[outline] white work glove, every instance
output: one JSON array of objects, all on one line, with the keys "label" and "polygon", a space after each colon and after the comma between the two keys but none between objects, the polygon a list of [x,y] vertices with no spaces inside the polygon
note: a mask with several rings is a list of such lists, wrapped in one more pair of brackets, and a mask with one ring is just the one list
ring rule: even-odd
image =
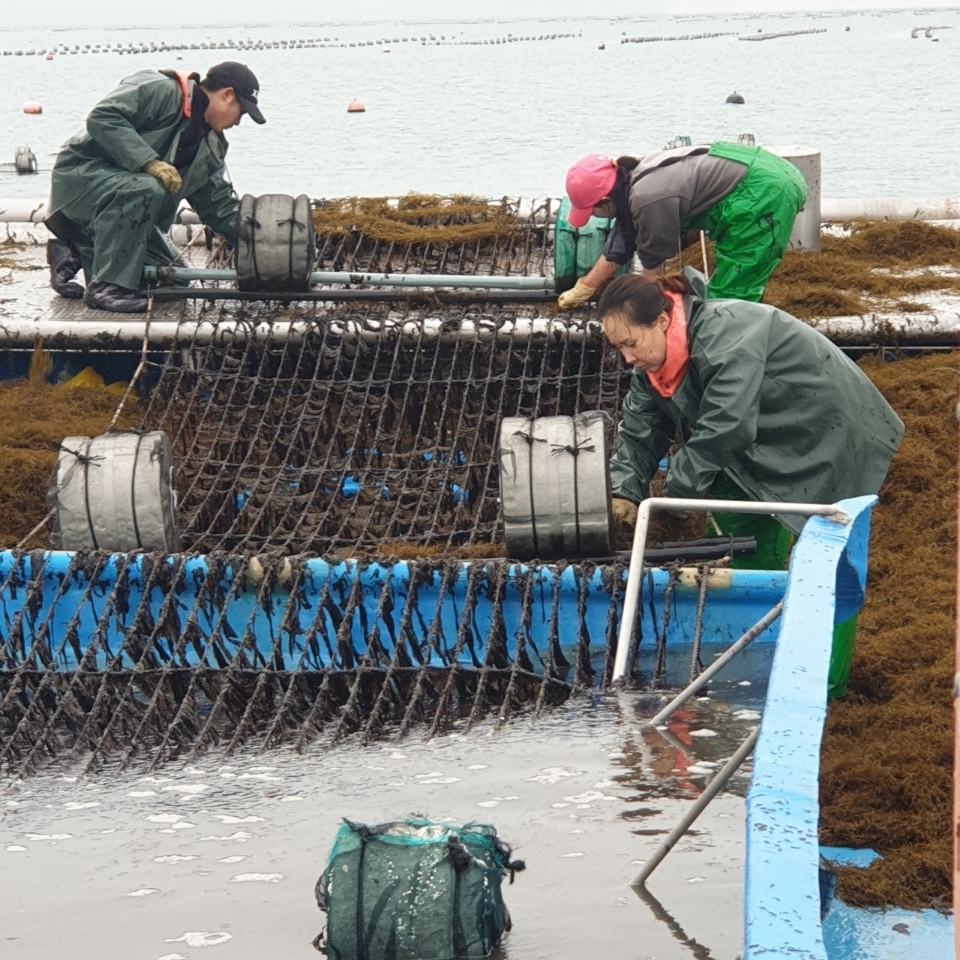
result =
[{"label": "white work glove", "polygon": [[578,280],[573,288],[563,293],[558,297],[557,306],[558,310],[565,310],[572,309],[583,304],[592,299],[596,292],[596,288],[590,287],[581,279]]},{"label": "white work glove", "polygon": [[158,180],[167,192],[174,194],[178,193],[182,186],[182,179],[176,167],[164,161],[157,159],[144,164],[143,171]]}]

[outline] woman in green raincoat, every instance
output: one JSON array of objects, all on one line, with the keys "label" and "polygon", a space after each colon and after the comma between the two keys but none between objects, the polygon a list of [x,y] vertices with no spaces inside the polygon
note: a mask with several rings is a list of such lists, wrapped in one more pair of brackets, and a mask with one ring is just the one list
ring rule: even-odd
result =
[{"label": "woman in green raincoat", "polygon": [[704,230],[715,243],[716,269],[707,286],[708,299],[733,298],[759,302],[769,277],[784,255],[796,217],[805,202],[807,190],[802,174],[790,163],[760,148],[736,144],[718,143],[709,146],[683,147],[637,158],[625,157],[615,160],[601,154],[585,157],[570,168],[565,185],[572,207],[566,219],[573,228],[583,227],[591,216],[616,217],[616,224],[596,265],[557,301],[560,309],[570,309],[592,299],[597,289],[637,254],[644,271],[653,276],[665,261],[677,256],[683,232]]},{"label": "woman in green raincoat", "polygon": [[[167,265],[178,255],[166,236],[181,200],[187,200],[207,226],[233,243],[239,202],[225,176],[224,158],[228,145],[223,133],[247,114],[257,123],[265,122],[257,102],[258,82],[251,69],[234,61],[213,66],[202,81],[197,73],[145,70],[126,79],[91,111],[84,130],[65,144],[54,165],[46,224],[57,239],[47,244],[52,286],[62,297],[83,298],[89,307],[123,312],[144,312],[147,298],[139,291],[144,263]],[[82,267],[87,283],[86,290],[72,279]]]},{"label": "woman in green raincoat", "polygon": [[[623,406],[611,468],[614,524],[621,527],[634,525],[638,503],[648,495],[649,485],[675,438],[683,444],[670,460],[662,495],[667,497],[817,503],[878,493],[903,433],[903,424],[870,380],[832,343],[808,325],[772,306],[735,300],[708,301],[702,275],[689,269],[660,279],[631,274],[613,279],[600,299],[599,315],[606,338],[635,370]],[[724,533],[756,537],[758,553],[744,565],[757,569],[784,569],[793,535],[801,530],[804,518],[717,514],[713,516]],[[843,693],[850,655],[840,657],[830,679],[833,695]],[[853,621],[837,626],[838,636],[852,650]]]}]

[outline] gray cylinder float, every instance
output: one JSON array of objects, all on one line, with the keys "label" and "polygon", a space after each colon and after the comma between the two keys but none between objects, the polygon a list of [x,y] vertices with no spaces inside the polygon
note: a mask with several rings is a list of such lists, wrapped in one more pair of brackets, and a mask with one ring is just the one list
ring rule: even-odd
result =
[{"label": "gray cylinder float", "polygon": [[243,195],[238,212],[236,262],[238,288],[247,291],[292,292],[308,290],[315,263],[315,236],[311,202],[305,194],[295,197],[277,194],[259,196]]},{"label": "gray cylinder float", "polygon": [[533,419],[509,417],[502,421],[500,436],[500,479],[507,557],[523,560],[536,558],[548,560],[609,556],[611,549],[609,458],[607,431],[610,419],[604,412],[592,411],[572,417],[558,416]]},{"label": "gray cylinder float", "polygon": [[65,438],[61,443],[50,501],[56,512],[52,533],[53,548],[68,550],[96,549],[120,552],[143,550],[170,553],[180,549],[176,518],[176,501],[172,478],[173,460],[170,442],[163,432],[118,432],[91,438],[78,436]]}]

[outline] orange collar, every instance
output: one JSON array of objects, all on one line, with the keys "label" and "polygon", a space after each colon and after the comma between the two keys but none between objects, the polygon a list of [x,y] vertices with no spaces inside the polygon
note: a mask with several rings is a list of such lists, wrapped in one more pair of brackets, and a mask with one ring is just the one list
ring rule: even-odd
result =
[{"label": "orange collar", "polygon": [[184,97],[182,110],[184,118],[190,119],[192,115],[192,98],[189,84],[191,80],[199,79],[199,74],[180,71],[176,71],[176,77]]},{"label": "orange collar", "polygon": [[666,398],[672,397],[685,375],[689,360],[689,350],[686,333],[687,325],[682,296],[665,290],[665,295],[671,302],[670,322],[666,330],[666,356],[663,364],[656,372],[647,372],[651,385],[660,396]]}]

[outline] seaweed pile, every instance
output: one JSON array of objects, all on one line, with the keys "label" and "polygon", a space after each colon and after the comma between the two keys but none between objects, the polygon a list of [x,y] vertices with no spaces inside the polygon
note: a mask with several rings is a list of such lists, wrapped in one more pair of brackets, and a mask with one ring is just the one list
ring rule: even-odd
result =
[{"label": "seaweed pile", "polygon": [[[849,224],[850,236],[821,235],[821,252],[788,252],[772,275],[763,300],[801,319],[864,315],[879,308],[902,312],[924,312],[924,305],[904,298],[939,290],[958,291],[960,278],[928,269],[939,266],[960,266],[960,231],[920,221],[866,221]],[[699,242],[694,242],[684,249],[680,258],[671,262],[671,266],[688,265],[702,270],[703,258]],[[708,264],[712,272],[715,263],[712,244],[708,244]]]},{"label": "seaweed pile", "polygon": [[860,615],[855,654],[846,698],[830,703],[821,760],[821,843],[874,849],[884,857],[865,870],[843,869],[839,875],[837,895],[852,906],[949,909],[952,870],[951,825],[954,648],[957,540],[957,355],[950,352],[885,363],[869,358],[860,365],[905,422],[906,432],[873,512],[867,601]]}]

